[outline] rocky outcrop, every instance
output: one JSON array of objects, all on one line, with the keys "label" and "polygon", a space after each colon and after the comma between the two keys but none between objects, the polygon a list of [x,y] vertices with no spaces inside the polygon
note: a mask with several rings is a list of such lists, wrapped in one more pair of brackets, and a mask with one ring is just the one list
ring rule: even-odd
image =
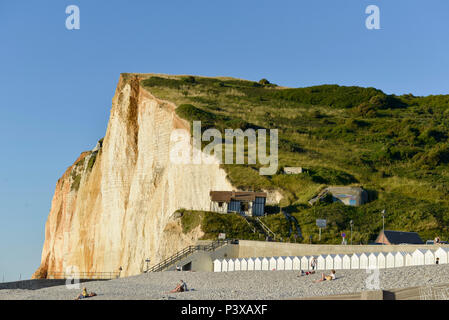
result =
[{"label": "rocky outcrop", "polygon": [[143,271],[145,258],[150,258],[152,264],[195,242],[202,234],[200,228],[183,235],[179,222],[172,215],[178,208],[209,210],[209,190],[234,190],[218,164],[174,164],[169,161],[170,134],[177,129],[189,129],[188,123],[177,117],[175,110],[176,106],[166,101],[161,101],[141,87],[138,75],[121,75],[114,97],[106,135],[93,151],[83,153],[58,181],[46,227],[41,265],[35,273],[33,278],[45,278],[48,271],[63,272],[73,267],[82,272],[111,272],[123,267],[122,276],[137,274]]}]

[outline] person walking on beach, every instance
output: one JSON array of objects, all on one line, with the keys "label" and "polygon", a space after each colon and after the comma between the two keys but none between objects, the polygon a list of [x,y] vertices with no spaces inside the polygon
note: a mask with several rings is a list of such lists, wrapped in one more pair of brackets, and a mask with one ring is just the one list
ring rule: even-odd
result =
[{"label": "person walking on beach", "polygon": [[317,260],[314,256],[311,262],[311,267],[312,271],[314,271],[317,265]]}]

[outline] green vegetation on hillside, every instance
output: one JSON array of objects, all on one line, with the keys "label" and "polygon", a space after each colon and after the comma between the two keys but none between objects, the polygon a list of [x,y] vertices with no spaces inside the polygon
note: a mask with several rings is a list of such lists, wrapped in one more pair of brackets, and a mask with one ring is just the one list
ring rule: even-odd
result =
[{"label": "green vegetation on hillside", "polygon": [[[423,238],[432,238],[437,234],[446,239],[449,235],[449,96],[416,97],[410,94],[401,96],[388,95],[377,89],[331,85],[325,85],[306,88],[284,88],[270,83],[265,79],[258,82],[226,78],[180,77],[149,76],[140,83],[156,96],[177,103],[177,114],[188,121],[201,120],[203,129],[213,127],[223,132],[225,128],[256,128],[279,129],[279,170],[275,176],[259,176],[259,165],[223,165],[232,183],[239,188],[249,190],[276,189],[283,193],[284,199],[281,205],[299,220],[306,243],[310,234],[316,235],[315,218],[326,218],[331,222],[329,228],[323,232],[323,242],[336,243],[341,242],[340,233],[349,230],[349,221],[354,219],[353,241],[367,242],[373,239],[382,228],[380,210],[387,209],[386,225],[388,229],[419,232]],[[306,202],[327,185],[361,185],[370,192],[371,202],[358,208],[350,207],[339,204],[323,204],[311,208]],[[288,227],[282,214],[264,217],[268,226],[284,237],[288,237]],[[284,166],[300,166],[307,169],[305,174],[288,176],[281,173]]]}]

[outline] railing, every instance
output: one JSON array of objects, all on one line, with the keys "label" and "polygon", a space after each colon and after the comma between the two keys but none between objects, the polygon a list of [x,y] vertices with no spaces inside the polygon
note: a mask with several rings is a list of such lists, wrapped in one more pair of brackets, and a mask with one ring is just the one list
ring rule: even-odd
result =
[{"label": "railing", "polygon": [[207,245],[199,245],[191,246],[187,247],[168,258],[153,266],[149,268],[146,272],[159,272],[171,266],[177,262],[194,253],[198,251],[214,251],[218,248],[230,243],[232,241],[226,240],[217,240]]},{"label": "railing", "polygon": [[47,271],[47,279],[82,279],[103,280],[114,279],[119,277],[120,276],[120,272],[76,272],[72,273],[58,272],[49,271],[48,273]]},{"label": "railing", "polygon": [[256,219],[259,223],[263,229],[267,234],[271,234],[273,237],[274,240],[276,238],[276,234],[271,230],[262,222],[260,218],[256,217]]}]

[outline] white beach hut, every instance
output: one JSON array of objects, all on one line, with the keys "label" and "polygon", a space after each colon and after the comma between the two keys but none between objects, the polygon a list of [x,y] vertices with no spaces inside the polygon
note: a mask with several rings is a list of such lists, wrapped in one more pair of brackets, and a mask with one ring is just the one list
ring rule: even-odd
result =
[{"label": "white beach hut", "polygon": [[426,265],[430,265],[435,264],[435,256],[433,251],[429,250],[425,250],[424,259],[424,264]]},{"label": "white beach hut", "polygon": [[247,261],[247,271],[254,271],[255,269],[255,259],[253,258],[248,258]]},{"label": "white beach hut", "polygon": [[228,260],[224,259],[222,261],[222,272],[227,272],[228,270]]},{"label": "white beach hut", "polygon": [[351,257],[349,255],[345,254],[344,256],[343,254],[342,263],[342,269],[351,269]]},{"label": "white beach hut", "polygon": [[405,266],[412,266],[413,264],[413,258],[412,253],[406,252],[405,257]]},{"label": "white beach hut", "polygon": [[378,268],[378,259],[379,253],[377,252],[373,252],[368,255],[368,268],[373,269]]},{"label": "white beach hut", "polygon": [[222,262],[220,260],[216,259],[216,261],[215,259],[213,263],[214,267],[214,272],[221,272]]},{"label": "white beach hut", "polygon": [[277,263],[277,269],[275,270],[285,270],[285,259],[288,257],[282,256],[281,257],[277,257],[276,261]]},{"label": "white beach hut", "polygon": [[405,266],[405,258],[407,254],[406,252],[397,252],[394,254],[395,258],[395,263],[394,265],[397,269],[397,267],[401,267]]},{"label": "white beach hut", "polygon": [[309,270],[310,268],[311,259],[314,257],[308,256],[304,256],[300,258],[301,262],[301,269],[305,271]]},{"label": "white beach hut", "polygon": [[241,260],[237,258],[238,259],[234,259],[234,271],[241,271]]},{"label": "white beach hut", "polygon": [[326,266],[326,257],[322,255],[319,255],[317,258],[317,268],[315,269],[320,270],[325,270]]},{"label": "white beach hut", "polygon": [[248,269],[248,259],[246,258],[242,258],[238,259],[240,260],[240,270],[243,271],[247,271]]},{"label": "white beach hut", "polygon": [[269,269],[267,269],[273,271],[277,270],[277,259],[280,257],[271,257],[269,260]]},{"label": "white beach hut", "polygon": [[342,267],[343,261],[343,255],[339,254],[336,254],[334,258],[333,269],[334,269],[338,270],[343,269],[343,265]]},{"label": "white beach hut", "polygon": [[300,257],[295,256],[293,259],[293,270],[300,270],[301,268],[301,262]]},{"label": "white beach hut", "polygon": [[334,269],[334,259],[336,255],[334,254],[330,254],[325,256],[325,268],[326,270],[330,270]]},{"label": "white beach hut", "polygon": [[385,261],[385,267],[388,268],[394,268],[395,266],[395,253],[391,252],[389,252],[386,254]]},{"label": "white beach hut", "polygon": [[412,253],[412,257],[413,261],[412,264],[415,266],[425,265],[425,256],[426,250],[422,249],[417,249]]},{"label": "white beach hut", "polygon": [[269,259],[265,257],[263,257],[262,260],[262,270],[266,271],[269,270]]},{"label": "white beach hut", "polygon": [[293,270],[293,257],[291,256],[289,256],[285,258],[284,263],[284,270]]},{"label": "white beach hut", "polygon": [[357,253],[353,253],[351,257],[351,269],[360,269],[360,257],[361,255]]},{"label": "white beach hut", "polygon": [[362,253],[361,255],[360,253],[359,268],[362,269],[367,269],[369,265],[369,259],[367,254],[366,253]]},{"label": "white beach hut", "polygon": [[377,267],[380,269],[386,268],[386,254],[382,252],[379,252],[377,259]]},{"label": "white beach hut", "polygon": [[435,261],[438,257],[439,259],[439,264],[447,264],[449,260],[449,248],[447,247],[439,247],[435,252]]},{"label": "white beach hut", "polygon": [[259,271],[262,270],[262,262],[261,258],[258,258],[258,257],[254,259],[254,269],[255,271]]},{"label": "white beach hut", "polygon": [[226,271],[231,272],[235,270],[234,268],[235,266],[234,259],[229,259],[228,262],[228,270]]}]

